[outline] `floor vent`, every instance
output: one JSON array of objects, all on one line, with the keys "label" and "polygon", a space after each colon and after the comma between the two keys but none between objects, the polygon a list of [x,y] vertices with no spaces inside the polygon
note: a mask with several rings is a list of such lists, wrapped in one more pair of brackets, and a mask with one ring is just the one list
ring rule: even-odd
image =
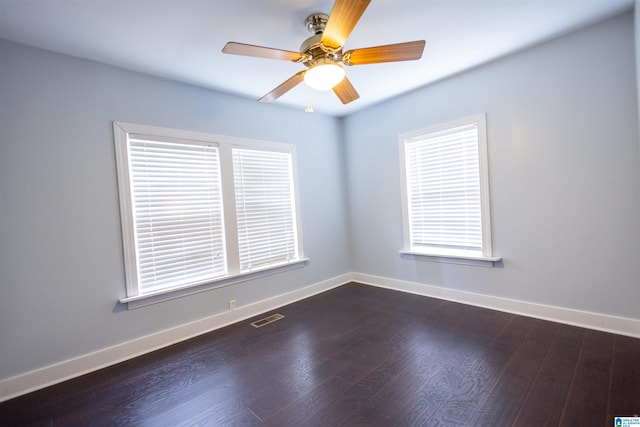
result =
[{"label": "floor vent", "polygon": [[268,324],[284,318],[284,316],[276,313],[265,318],[253,322],[250,324],[256,328],[259,328]]}]

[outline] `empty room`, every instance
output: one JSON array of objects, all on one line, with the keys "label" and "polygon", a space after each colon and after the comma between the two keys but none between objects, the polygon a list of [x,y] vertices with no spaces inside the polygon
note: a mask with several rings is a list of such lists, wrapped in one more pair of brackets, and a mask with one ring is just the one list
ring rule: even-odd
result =
[{"label": "empty room", "polygon": [[239,0],[0,0],[0,426],[130,425],[163,426],[623,426],[640,425],[640,141],[639,98],[640,10],[634,0]]}]

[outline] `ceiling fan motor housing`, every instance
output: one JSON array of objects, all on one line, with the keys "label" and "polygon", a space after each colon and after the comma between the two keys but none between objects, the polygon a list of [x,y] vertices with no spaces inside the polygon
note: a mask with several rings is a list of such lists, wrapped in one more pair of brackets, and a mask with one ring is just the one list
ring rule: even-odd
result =
[{"label": "ceiling fan motor housing", "polygon": [[336,63],[340,61],[342,56],[342,50],[332,51],[321,44],[321,41],[325,27],[329,17],[326,14],[319,13],[308,16],[305,21],[305,25],[308,31],[315,34],[304,41],[300,47],[300,51],[308,55],[302,63],[308,67],[312,67],[324,63]]}]

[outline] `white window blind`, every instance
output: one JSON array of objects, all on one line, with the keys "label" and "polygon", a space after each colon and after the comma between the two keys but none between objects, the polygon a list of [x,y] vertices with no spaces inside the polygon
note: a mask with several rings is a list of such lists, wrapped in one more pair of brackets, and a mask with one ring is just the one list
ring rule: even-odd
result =
[{"label": "white window blind", "polygon": [[132,136],[129,140],[129,150],[130,180],[137,263],[136,267],[139,293],[146,293],[166,288],[201,282],[226,274],[225,249],[218,147],[210,145],[183,142],[177,143],[139,139]]},{"label": "white window blind", "polygon": [[292,167],[292,161],[290,152],[264,151],[239,148],[233,148],[235,194],[237,218],[240,271],[245,272],[285,263],[298,258],[296,231]]},{"label": "white window blind", "polygon": [[477,251],[482,251],[482,237],[478,157],[477,124],[470,124],[429,135],[407,143],[406,152],[408,167],[408,189],[412,246],[446,248]]}]

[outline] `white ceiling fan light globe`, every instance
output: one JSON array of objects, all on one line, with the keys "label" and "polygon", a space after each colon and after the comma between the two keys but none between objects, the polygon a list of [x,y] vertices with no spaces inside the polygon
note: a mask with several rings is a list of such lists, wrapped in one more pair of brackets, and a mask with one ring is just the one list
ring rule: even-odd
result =
[{"label": "white ceiling fan light globe", "polygon": [[345,76],[345,71],[339,64],[321,64],[313,67],[306,71],[304,77],[305,83],[310,87],[317,90],[323,91],[331,89],[341,82]]}]

